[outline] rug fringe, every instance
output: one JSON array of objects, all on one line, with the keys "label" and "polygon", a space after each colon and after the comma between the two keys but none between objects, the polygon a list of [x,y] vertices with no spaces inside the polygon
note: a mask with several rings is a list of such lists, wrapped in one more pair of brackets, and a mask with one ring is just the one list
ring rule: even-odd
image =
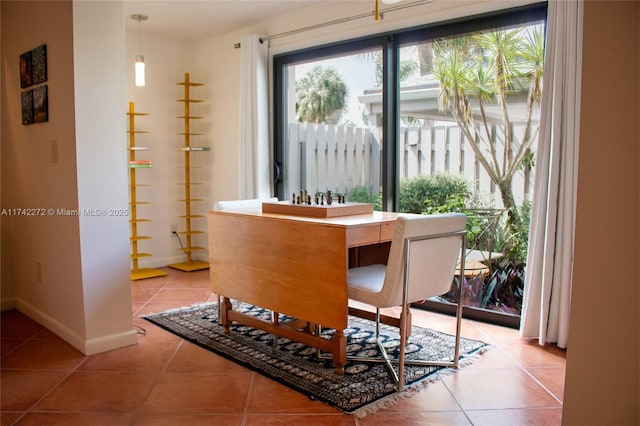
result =
[{"label": "rug fringe", "polygon": [[412,397],[428,386],[430,383],[434,383],[446,376],[452,375],[458,370],[471,365],[473,361],[480,358],[480,355],[491,349],[495,348],[495,345],[487,345],[480,348],[476,351],[466,355],[459,361],[457,369],[452,367],[443,369],[439,371],[434,375],[427,377],[420,381],[404,387],[403,392],[397,392],[361,408],[350,413],[359,419],[363,418],[380,410],[388,408],[393,406],[403,399]]}]

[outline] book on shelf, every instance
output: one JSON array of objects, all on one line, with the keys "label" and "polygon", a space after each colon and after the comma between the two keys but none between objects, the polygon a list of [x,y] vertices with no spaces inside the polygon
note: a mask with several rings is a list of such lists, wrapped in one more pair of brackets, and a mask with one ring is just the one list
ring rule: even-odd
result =
[{"label": "book on shelf", "polygon": [[148,168],[152,167],[152,161],[148,160],[132,160],[128,162],[130,168]]}]

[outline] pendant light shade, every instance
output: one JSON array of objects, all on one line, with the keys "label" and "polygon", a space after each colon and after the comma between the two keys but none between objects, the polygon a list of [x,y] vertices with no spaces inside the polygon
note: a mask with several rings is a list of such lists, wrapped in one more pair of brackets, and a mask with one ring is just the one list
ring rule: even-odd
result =
[{"label": "pendant light shade", "polygon": [[145,66],[144,59],[143,55],[137,55],[135,65],[135,85],[139,87],[145,86],[146,83],[145,78]]},{"label": "pendant light shade", "polygon": [[140,52],[140,22],[148,19],[147,15],[135,14],[130,17],[138,22],[138,53],[136,57],[134,72],[135,80],[135,86],[142,87],[146,85],[145,69],[144,56]]}]

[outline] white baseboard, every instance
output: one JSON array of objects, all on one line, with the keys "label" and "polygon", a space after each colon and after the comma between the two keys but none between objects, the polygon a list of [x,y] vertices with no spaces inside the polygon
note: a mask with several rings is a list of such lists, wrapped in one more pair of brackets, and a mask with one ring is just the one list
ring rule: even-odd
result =
[{"label": "white baseboard", "polygon": [[16,306],[18,310],[48,329],[74,347],[85,355],[92,355],[98,353],[133,345],[137,343],[137,332],[133,329],[123,333],[119,333],[94,339],[87,340],[55,319],[23,300],[17,299]]},{"label": "white baseboard", "polygon": [[[182,263],[186,261],[186,257],[182,255],[177,256],[168,257],[160,258],[154,258],[142,260],[143,259],[139,260],[139,268],[161,268],[166,267],[170,264]],[[194,260],[200,260],[209,262],[208,255],[200,253],[198,257],[194,256]]]},{"label": "white baseboard", "polygon": [[16,300],[13,296],[9,298],[4,298],[0,299],[0,310],[5,311],[3,310],[8,310],[15,309],[16,307]]},{"label": "white baseboard", "polygon": [[134,329],[126,332],[111,335],[95,339],[90,339],[85,342],[85,350],[82,352],[86,355],[91,355],[137,344],[137,333]]}]

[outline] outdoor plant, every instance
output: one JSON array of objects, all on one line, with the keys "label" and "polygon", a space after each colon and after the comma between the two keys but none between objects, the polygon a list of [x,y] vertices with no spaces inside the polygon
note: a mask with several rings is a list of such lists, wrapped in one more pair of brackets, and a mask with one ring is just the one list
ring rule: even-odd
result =
[{"label": "outdoor plant", "polygon": [[494,238],[494,247],[496,251],[501,251],[508,260],[515,265],[525,265],[527,260],[527,256],[529,233],[530,226],[531,202],[524,202],[520,208],[520,221],[516,227],[509,228],[503,225],[497,228]]},{"label": "outdoor plant", "polygon": [[[468,141],[478,160],[500,190],[503,204],[508,211],[506,224],[511,235],[516,235],[521,225],[521,213],[513,197],[512,184],[513,177],[526,161],[532,163],[530,149],[537,140],[538,124],[535,113],[541,99],[544,62],[544,34],[541,27],[530,29],[493,30],[489,32],[435,40],[433,44],[434,54],[434,75],[440,82],[439,104],[441,111],[449,111]],[[509,106],[513,99],[520,99],[516,95],[524,95],[525,111],[523,118],[526,127],[521,135],[514,135]],[[497,152],[493,134],[496,122],[488,112],[490,107],[497,108],[499,116],[497,130],[505,148],[502,153]],[[509,240],[507,244],[517,242]]]},{"label": "outdoor plant", "polygon": [[363,186],[355,186],[351,191],[349,198],[350,201],[354,202],[369,203],[373,204],[374,210],[378,211],[382,211],[382,202],[381,193],[372,194],[371,190],[367,187]]},{"label": "outdoor plant", "polygon": [[332,66],[326,67],[316,65],[302,78],[296,82],[296,110],[298,121],[303,122],[337,124],[345,111],[348,89],[341,75]]},{"label": "outdoor plant", "polygon": [[478,201],[471,182],[465,176],[442,173],[432,175],[416,177],[402,180],[400,184],[399,205],[399,211],[413,213],[425,213],[430,214],[457,211],[462,211],[465,207],[476,205]]},{"label": "outdoor plant", "polygon": [[[490,274],[465,277],[463,283],[463,305],[484,309],[503,312],[515,315],[520,315],[522,306],[525,273],[523,265],[516,265],[504,259],[504,261],[493,264]],[[436,298],[440,300],[452,303],[457,303],[458,299],[455,289],[459,284],[459,277],[455,276],[451,292]]]}]

